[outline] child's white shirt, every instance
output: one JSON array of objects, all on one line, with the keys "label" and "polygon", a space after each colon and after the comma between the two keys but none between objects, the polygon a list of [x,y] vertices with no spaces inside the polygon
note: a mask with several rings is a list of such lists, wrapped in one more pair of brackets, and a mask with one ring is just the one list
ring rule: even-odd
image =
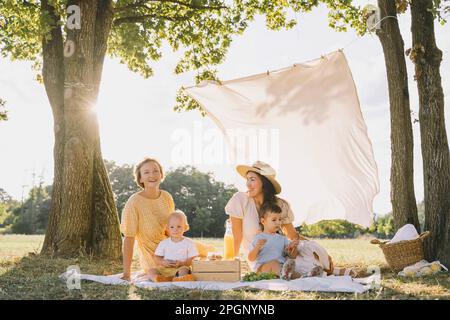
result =
[{"label": "child's white shirt", "polygon": [[198,251],[195,244],[191,239],[184,237],[182,241],[176,242],[172,241],[170,237],[160,242],[155,251],[155,256],[161,256],[165,259],[170,260],[183,260],[183,261],[188,259],[199,255]]}]

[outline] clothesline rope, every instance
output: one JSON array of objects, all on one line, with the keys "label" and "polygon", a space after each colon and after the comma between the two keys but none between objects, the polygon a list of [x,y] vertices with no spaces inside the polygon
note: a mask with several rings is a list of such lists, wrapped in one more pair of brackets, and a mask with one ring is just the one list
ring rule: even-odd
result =
[{"label": "clothesline rope", "polygon": [[[342,47],[336,50],[337,51],[342,51],[350,46],[356,42],[362,39],[362,37],[357,36],[356,38],[346,44]],[[368,33],[374,30],[381,22],[388,18],[393,18],[397,20],[399,19],[395,16],[385,16],[376,23],[375,25],[368,29]],[[300,31],[298,27],[299,23],[297,22],[299,21],[298,16],[298,12],[296,16],[297,24],[297,35],[299,39],[300,37]],[[287,68],[281,68],[283,69],[271,70],[273,71],[267,70],[266,74],[268,75],[271,73],[280,71],[285,69]],[[326,59],[326,54],[322,54],[321,57],[322,59]],[[294,62],[293,67],[295,67],[300,64]]]},{"label": "clothesline rope", "polygon": [[[388,18],[393,18],[397,20],[399,19],[395,16],[386,16],[381,19],[375,25],[368,29],[368,32],[370,32],[374,30],[382,21]],[[357,37],[351,41],[343,46],[341,50],[346,49],[351,45],[356,42],[362,39],[362,37]]]},{"label": "clothesline rope", "polygon": [[[358,41],[362,39],[363,38],[358,36],[354,39],[346,44],[342,47],[336,50],[337,51],[342,51]],[[375,25],[368,29],[369,32],[373,31],[381,22],[388,18],[393,18],[397,20],[399,19],[395,16],[385,16],[376,23]],[[281,71],[291,67],[284,67],[284,68],[272,70],[267,70],[265,74],[268,76],[272,73]],[[295,66],[301,65],[304,67],[308,67],[306,64],[310,61],[307,61],[303,63],[295,63],[291,66],[293,67],[297,67]],[[298,17],[298,13],[296,14],[297,26],[297,35],[299,39],[300,37],[300,32],[298,28],[299,23],[297,22],[299,21]],[[322,54],[321,57],[322,59],[326,59],[326,54]],[[191,85],[190,87],[186,87],[182,86],[182,90],[191,88]],[[309,60],[311,61],[315,60],[314,58],[313,60]]]}]

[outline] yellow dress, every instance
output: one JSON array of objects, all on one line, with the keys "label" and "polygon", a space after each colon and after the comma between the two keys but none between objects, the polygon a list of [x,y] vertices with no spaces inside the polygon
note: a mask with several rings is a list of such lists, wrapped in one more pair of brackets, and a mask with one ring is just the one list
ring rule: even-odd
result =
[{"label": "yellow dress", "polygon": [[165,233],[169,215],[175,210],[174,202],[172,197],[168,192],[161,190],[160,196],[156,199],[149,199],[136,193],[129,198],[122,212],[121,227],[121,231],[125,237],[135,237],[137,242],[140,264],[141,268],[146,272],[157,266],[153,258],[156,248],[161,241],[167,238]]}]

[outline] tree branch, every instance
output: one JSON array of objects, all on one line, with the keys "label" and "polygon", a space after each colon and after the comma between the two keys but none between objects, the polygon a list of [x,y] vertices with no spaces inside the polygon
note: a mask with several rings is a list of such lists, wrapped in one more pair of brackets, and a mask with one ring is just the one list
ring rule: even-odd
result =
[{"label": "tree branch", "polygon": [[114,14],[112,7],[112,0],[97,0],[98,4],[97,15],[95,29],[96,40],[94,46],[94,85],[96,89],[95,91],[97,95],[98,94],[101,78],[103,68],[103,64],[105,55],[107,48],[107,43],[111,28]]},{"label": "tree branch", "polygon": [[164,16],[152,14],[145,14],[147,15],[134,16],[130,16],[126,17],[118,18],[114,20],[114,26],[117,26],[123,23],[129,23],[144,22],[148,19],[154,18],[168,20],[168,21],[177,22],[184,21],[190,19],[187,17],[183,18],[181,17],[179,18]]},{"label": "tree branch", "polygon": [[151,2],[167,3],[176,4],[192,9],[199,10],[219,10],[229,8],[226,6],[203,6],[176,0],[142,0],[144,1],[139,1],[133,4],[130,4],[123,7],[119,7],[114,10],[117,12],[119,12],[135,8],[145,8],[150,9],[145,5]]},{"label": "tree branch", "polygon": [[[176,4],[178,4],[192,9],[205,10],[219,10],[228,8],[225,6],[204,6],[188,3],[181,1],[174,0],[171,0],[167,1],[159,1],[162,2],[166,2]],[[152,1],[154,0],[149,0]],[[155,0],[157,1],[159,0]]]}]

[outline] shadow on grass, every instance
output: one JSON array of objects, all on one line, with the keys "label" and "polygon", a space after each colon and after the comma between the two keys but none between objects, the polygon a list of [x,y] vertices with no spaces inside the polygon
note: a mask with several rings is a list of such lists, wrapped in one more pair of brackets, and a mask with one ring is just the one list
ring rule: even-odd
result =
[{"label": "shadow on grass", "polygon": [[404,277],[400,276],[395,272],[389,271],[382,274],[382,290],[377,295],[377,299],[383,299],[396,300],[400,299],[407,300],[412,300],[443,299],[447,300],[450,299],[450,281],[449,274],[444,272],[433,275],[418,277]]}]

